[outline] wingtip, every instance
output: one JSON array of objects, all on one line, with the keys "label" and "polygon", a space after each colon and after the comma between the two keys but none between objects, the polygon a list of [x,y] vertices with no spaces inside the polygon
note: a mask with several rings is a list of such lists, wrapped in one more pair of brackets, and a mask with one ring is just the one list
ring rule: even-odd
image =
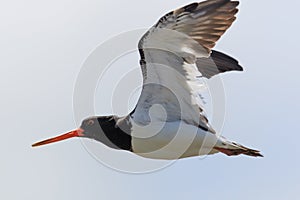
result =
[{"label": "wingtip", "polygon": [[264,155],[263,155],[258,151],[255,153],[256,154],[251,156],[258,157],[264,157]]},{"label": "wingtip", "polygon": [[256,157],[264,157],[259,150],[248,149],[248,152],[247,153],[243,153],[246,155]]},{"label": "wingtip", "polygon": [[240,2],[238,1],[232,1],[230,2],[236,6],[236,7],[240,5]]},{"label": "wingtip", "polygon": [[236,70],[239,71],[244,71],[243,67],[241,65],[237,65],[237,66]]}]

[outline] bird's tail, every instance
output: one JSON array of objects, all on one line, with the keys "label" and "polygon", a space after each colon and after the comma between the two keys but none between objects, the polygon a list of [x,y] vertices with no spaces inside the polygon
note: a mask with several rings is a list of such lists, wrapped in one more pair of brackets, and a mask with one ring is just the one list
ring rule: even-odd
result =
[{"label": "bird's tail", "polygon": [[260,152],[260,151],[252,149],[246,147],[241,145],[234,142],[228,141],[226,141],[224,146],[215,146],[214,149],[225,154],[229,156],[234,156],[242,154],[255,157],[263,157],[263,156]]}]

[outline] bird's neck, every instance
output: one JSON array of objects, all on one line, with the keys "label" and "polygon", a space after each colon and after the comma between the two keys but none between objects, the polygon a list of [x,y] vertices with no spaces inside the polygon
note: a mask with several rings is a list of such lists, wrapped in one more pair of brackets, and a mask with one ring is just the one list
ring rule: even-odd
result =
[{"label": "bird's neck", "polygon": [[127,150],[131,151],[132,147],[131,142],[131,124],[129,120],[129,116],[125,117],[109,116],[105,117],[99,117],[98,120],[100,126],[102,130],[97,133],[101,133],[99,134],[98,134],[93,138],[103,143],[109,147],[116,149]]}]

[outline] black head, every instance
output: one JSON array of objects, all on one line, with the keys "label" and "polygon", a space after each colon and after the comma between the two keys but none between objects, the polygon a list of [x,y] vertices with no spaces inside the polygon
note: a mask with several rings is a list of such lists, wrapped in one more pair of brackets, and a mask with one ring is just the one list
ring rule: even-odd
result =
[{"label": "black head", "polygon": [[[73,137],[84,137],[94,139],[112,148],[130,150],[131,148],[131,144],[130,127],[126,120],[127,119],[121,119],[115,116],[102,116],[100,117],[90,117],[84,120],[79,128],[59,136],[52,138],[34,144],[31,146],[38,146],[55,142],[59,141]],[[120,120],[121,122],[120,124],[126,124],[121,127],[117,125],[117,121]],[[122,121],[126,121],[125,123]]]},{"label": "black head", "polygon": [[81,137],[93,138],[91,139],[96,139],[97,135],[99,135],[99,132],[101,132],[101,126],[99,122],[99,121],[103,121],[100,119],[98,122],[98,118],[102,118],[100,117],[90,117],[88,118],[83,120],[80,127],[83,131],[83,136]]}]

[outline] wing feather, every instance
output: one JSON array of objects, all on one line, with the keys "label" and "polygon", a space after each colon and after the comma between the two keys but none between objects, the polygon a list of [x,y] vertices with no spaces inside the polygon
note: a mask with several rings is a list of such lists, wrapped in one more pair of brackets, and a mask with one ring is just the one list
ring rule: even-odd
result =
[{"label": "wing feather", "polygon": [[[200,45],[204,46],[208,52],[214,47],[216,42],[232,24],[236,18],[235,16],[238,11],[237,7],[240,3],[238,1],[222,0],[211,0],[198,3],[193,3],[173,11],[169,13],[162,17],[154,27],[159,28],[165,28],[173,30],[178,31],[187,35],[198,41]],[[210,38],[212,35],[220,37]],[[211,30],[218,30],[215,32],[211,32]]]},{"label": "wing feather", "polygon": [[[215,132],[210,125],[203,109],[203,105],[199,93],[203,90],[203,86],[199,81],[198,77],[204,76],[208,78],[221,72],[233,70],[242,70],[237,61],[230,57],[212,50],[216,42],[232,24],[236,18],[235,15],[238,11],[237,7],[239,3],[238,1],[222,0],[209,0],[199,3],[193,3],[173,11],[160,18],[158,22],[143,36],[139,42],[139,48],[141,59],[140,63],[143,75],[143,89],[140,98],[136,107],[132,114],[134,121],[147,125],[152,119],[150,115],[150,110],[152,106],[158,104],[163,107],[167,115],[166,118],[162,117],[164,113],[159,110],[151,111],[154,116],[154,120],[167,121],[172,121],[181,120],[187,123],[195,125],[214,134]],[[217,67],[207,60],[216,61]]]}]

